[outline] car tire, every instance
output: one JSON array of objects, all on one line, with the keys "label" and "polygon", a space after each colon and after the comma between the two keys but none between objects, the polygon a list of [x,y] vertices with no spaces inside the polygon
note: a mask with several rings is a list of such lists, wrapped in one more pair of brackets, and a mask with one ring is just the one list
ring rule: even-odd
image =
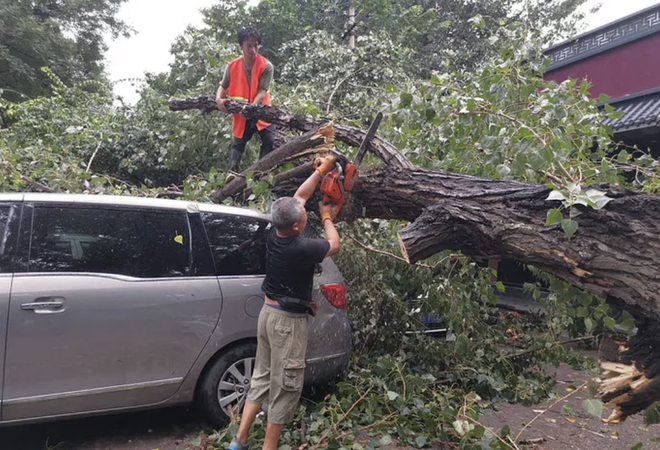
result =
[{"label": "car tire", "polygon": [[197,401],[210,423],[215,427],[223,427],[229,424],[231,420],[231,410],[236,415],[241,414],[249,388],[255,361],[257,345],[251,342],[238,345],[221,354],[213,361],[201,380],[198,391]]}]

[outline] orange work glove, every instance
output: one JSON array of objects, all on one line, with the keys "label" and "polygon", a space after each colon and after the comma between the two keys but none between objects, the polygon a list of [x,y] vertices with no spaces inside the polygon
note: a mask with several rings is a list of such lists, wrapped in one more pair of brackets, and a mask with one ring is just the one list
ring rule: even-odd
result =
[{"label": "orange work glove", "polygon": [[314,162],[314,166],[321,176],[322,177],[333,170],[335,167],[335,163],[338,159],[337,155],[332,153],[328,153],[321,157],[317,157]]},{"label": "orange work glove", "polygon": [[333,221],[336,215],[335,209],[335,205],[332,203],[326,203],[322,201],[319,204],[319,210],[322,222],[322,223],[327,219]]}]

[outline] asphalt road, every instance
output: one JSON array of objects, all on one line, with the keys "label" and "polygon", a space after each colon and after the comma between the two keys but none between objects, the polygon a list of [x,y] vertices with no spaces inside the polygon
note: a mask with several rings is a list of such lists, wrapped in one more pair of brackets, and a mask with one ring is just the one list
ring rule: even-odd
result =
[{"label": "asphalt road", "polygon": [[53,422],[0,428],[0,450],[188,450],[199,449],[194,444],[199,437],[202,430],[211,431],[199,414],[186,408],[170,408],[170,409],[121,414],[83,419],[75,419]]}]

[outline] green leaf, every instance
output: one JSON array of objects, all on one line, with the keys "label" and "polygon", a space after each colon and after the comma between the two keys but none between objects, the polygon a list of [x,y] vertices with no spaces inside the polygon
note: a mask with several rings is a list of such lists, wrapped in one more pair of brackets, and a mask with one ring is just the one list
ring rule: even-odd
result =
[{"label": "green leaf", "polygon": [[579,295],[578,300],[580,304],[581,305],[586,308],[587,307],[591,305],[593,297],[587,294],[582,293],[584,294]]},{"label": "green leaf", "polygon": [[382,436],[380,440],[379,439],[379,444],[382,446],[390,445],[392,442],[393,441],[391,435],[387,434],[383,436]]},{"label": "green leaf", "polygon": [[589,206],[589,199],[586,195],[580,194],[582,195],[577,195],[573,200],[574,204],[579,205],[585,206]]},{"label": "green leaf", "polygon": [[496,169],[498,174],[500,175],[500,177],[504,178],[510,174],[511,170],[509,167],[503,164],[499,164]]},{"label": "green leaf", "polygon": [[635,164],[636,164],[640,166],[648,166],[654,163],[655,161],[651,156],[647,154],[643,154],[643,155],[635,159]]},{"label": "green leaf", "polygon": [[463,356],[468,355],[470,348],[470,342],[468,338],[463,334],[457,336],[455,344],[455,350],[458,355]]},{"label": "green leaf", "polygon": [[477,14],[477,15],[469,19],[468,21],[473,27],[481,29],[484,29],[486,26],[485,20],[481,14]]},{"label": "green leaf", "polygon": [[625,115],[625,111],[621,110],[616,110],[614,109],[610,111],[605,112],[608,118],[613,120],[618,119],[624,116]]},{"label": "green leaf", "polygon": [[641,450],[643,448],[643,444],[641,442],[636,444],[629,450]]},{"label": "green leaf", "polygon": [[599,103],[603,103],[607,102],[610,98],[611,97],[603,93],[602,92],[599,96],[598,101]]},{"label": "green leaf", "polygon": [[603,405],[602,401],[593,399],[586,399],[582,401],[582,407],[587,413],[601,419],[603,410]]},{"label": "green leaf", "polygon": [[545,201],[554,200],[560,200],[562,201],[567,200],[566,196],[561,191],[557,190],[553,190],[548,196]]},{"label": "green leaf", "polygon": [[590,85],[590,83],[586,81],[582,81],[580,85],[579,92],[582,95],[587,95],[589,91]]},{"label": "green leaf", "polygon": [[631,331],[634,329],[635,325],[635,320],[633,316],[627,311],[623,311],[622,315],[622,319],[620,323],[619,322],[619,326],[627,331]]},{"label": "green leaf", "polygon": [[565,234],[570,238],[577,232],[578,228],[578,224],[575,220],[571,219],[563,219],[561,222],[561,226]]},{"label": "green leaf", "polygon": [[554,208],[548,211],[545,226],[551,226],[556,224],[562,221],[563,220],[563,216],[562,212],[558,209]]},{"label": "green leaf", "polygon": [[624,149],[625,150],[621,150],[617,156],[617,161],[621,163],[623,163],[627,162],[630,156],[628,152]]},{"label": "green leaf", "polygon": [[572,405],[568,404],[564,404],[561,409],[561,414],[565,416],[572,416],[574,415],[574,411]]},{"label": "green leaf", "polygon": [[599,191],[595,189],[590,189],[586,191],[586,195],[590,201],[591,201],[596,205],[590,205],[596,209],[600,209],[608,203],[614,199],[606,196],[606,193]]},{"label": "green leaf", "polygon": [[576,183],[571,182],[567,183],[567,188],[569,193],[574,196],[579,195],[581,192],[581,187],[579,183]]},{"label": "green leaf", "polygon": [[569,211],[569,216],[572,220],[573,219],[581,215],[582,213],[579,209],[575,208],[570,208]]},{"label": "green leaf", "polygon": [[588,312],[587,308],[580,306],[577,310],[577,316],[581,318],[585,318],[589,316],[589,312]]},{"label": "green leaf", "polygon": [[655,402],[644,411],[644,421],[646,425],[656,424],[660,423],[660,402]]},{"label": "green leaf", "polygon": [[418,448],[420,448],[424,447],[427,443],[428,442],[428,438],[424,436],[419,436],[415,439],[415,443]]},{"label": "green leaf", "polygon": [[503,283],[501,281],[497,281],[496,286],[496,290],[501,293],[503,293],[505,291],[505,287]]},{"label": "green leaf", "polygon": [[615,327],[615,323],[616,324],[614,319],[608,316],[603,318],[603,323],[606,328],[611,331],[613,331]]},{"label": "green leaf", "polygon": [[402,93],[400,96],[400,103],[399,107],[401,108],[405,108],[411,105],[413,98],[412,94],[405,92],[407,93]]},{"label": "green leaf", "polygon": [[632,319],[627,319],[620,322],[619,325],[622,328],[627,331],[632,331],[635,327],[635,323],[634,319],[630,318]]},{"label": "green leaf", "polygon": [[584,323],[586,328],[587,333],[591,333],[595,328],[596,325],[593,319],[592,319],[588,317],[584,319]]}]

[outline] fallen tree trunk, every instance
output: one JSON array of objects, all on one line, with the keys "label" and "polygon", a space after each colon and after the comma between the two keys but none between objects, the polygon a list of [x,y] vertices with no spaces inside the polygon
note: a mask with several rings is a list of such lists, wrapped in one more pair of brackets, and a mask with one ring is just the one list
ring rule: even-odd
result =
[{"label": "fallen tree trunk", "polygon": [[[382,169],[363,171],[350,200],[339,219],[350,220],[361,217],[405,220],[412,222],[398,233],[402,251],[409,262],[415,262],[446,249],[462,252],[467,255],[497,258],[509,258],[533,265],[591,293],[626,305],[635,312],[660,318],[660,197],[625,190],[615,186],[595,186],[615,199],[599,211],[587,207],[579,218],[580,229],[574,238],[569,239],[558,226],[544,227],[546,212],[558,202],[545,200],[551,189],[541,186],[426,170],[417,168],[413,170]],[[291,179],[276,188],[279,195],[290,195],[302,179]]]},{"label": "fallen tree trunk", "polygon": [[[638,317],[645,317],[657,321],[660,317],[660,197],[627,190],[615,185],[593,185],[613,199],[604,209],[583,208],[578,220],[580,230],[570,240],[558,226],[545,227],[546,212],[559,202],[546,200],[551,189],[542,186],[427,170],[414,166],[389,143],[380,138],[371,150],[384,159],[388,166],[383,169],[363,169],[349,200],[339,216],[339,220],[351,220],[363,217],[404,220],[410,222],[398,235],[403,254],[408,262],[416,262],[443,250],[460,251],[470,256],[514,259],[537,267],[576,286],[626,308]],[[651,351],[652,356],[643,360],[632,357],[640,372],[653,368],[651,381],[635,384],[640,393],[618,403],[621,418],[638,411],[640,407],[660,398],[660,386],[655,353]],[[243,112],[247,117],[260,118],[306,131],[318,123],[314,119],[291,115],[278,108],[233,104],[232,111]],[[292,195],[312,169],[310,163],[277,175],[276,195]],[[359,145],[360,140],[346,137],[364,136],[364,131],[346,127],[341,135],[335,125],[335,137],[352,145]],[[184,104],[176,103],[174,109],[189,109],[193,104],[202,109],[205,102],[189,102]],[[263,165],[274,167],[275,160]]]},{"label": "fallen tree trunk", "polygon": [[[534,265],[570,283],[597,295],[622,302],[635,311],[660,319],[660,197],[606,185],[595,186],[614,199],[603,209],[584,208],[579,220],[580,227],[576,236],[570,240],[558,226],[544,227],[547,210],[559,205],[557,201],[545,201],[551,190],[543,186],[428,170],[415,167],[387,141],[378,138],[378,145],[369,147],[380,156],[387,155],[387,169],[363,170],[340,219],[347,220],[363,217],[406,220],[412,223],[398,233],[402,250],[408,262],[415,262],[445,249],[461,250],[465,255],[510,258]],[[308,131],[319,122],[309,117],[292,115],[283,109],[228,101],[228,110],[243,113],[246,117],[262,119]],[[215,103],[211,96],[170,102],[173,111],[196,108],[204,111],[215,110]],[[249,170],[267,171],[277,166],[281,158],[291,156],[294,152],[278,150],[257,163]],[[346,136],[363,136],[366,132],[350,127],[333,125],[335,138],[358,146],[361,141]],[[305,174],[299,170],[296,177],[285,175],[275,191],[280,194],[291,195]],[[235,194],[241,185],[240,180],[227,186],[218,197]]]}]

